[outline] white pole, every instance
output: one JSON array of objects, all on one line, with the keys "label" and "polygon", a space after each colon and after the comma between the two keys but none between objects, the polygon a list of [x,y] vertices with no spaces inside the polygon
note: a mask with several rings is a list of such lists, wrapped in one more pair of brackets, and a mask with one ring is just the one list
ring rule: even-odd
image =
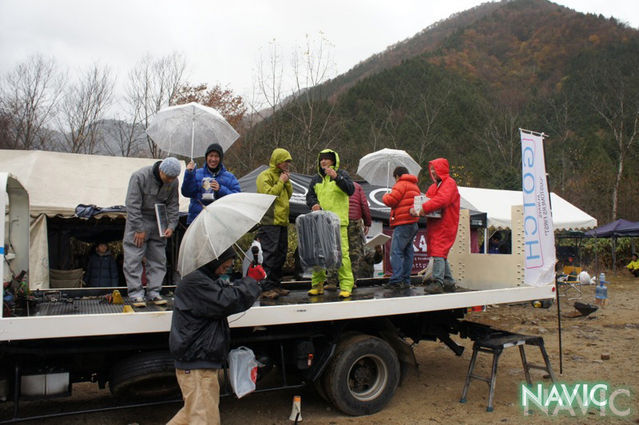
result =
[{"label": "white pole", "polygon": [[193,161],[194,139],[194,133],[195,115],[195,109],[196,108],[192,107],[192,130],[191,149],[191,161]]}]

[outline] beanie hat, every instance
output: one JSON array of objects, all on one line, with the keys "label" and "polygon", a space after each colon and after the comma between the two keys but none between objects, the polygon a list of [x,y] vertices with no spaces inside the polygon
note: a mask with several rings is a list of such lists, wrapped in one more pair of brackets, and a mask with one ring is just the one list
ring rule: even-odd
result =
[{"label": "beanie hat", "polygon": [[236,257],[235,251],[234,251],[232,246],[226,250],[215,259],[201,267],[201,270],[206,274],[213,276],[217,276],[216,271],[218,267],[228,260]]},{"label": "beanie hat", "polygon": [[324,159],[328,159],[334,161],[332,162],[336,162],[336,160],[335,153],[331,151],[327,152],[322,152],[319,154],[319,158],[320,160]]},{"label": "beanie hat", "polygon": [[168,157],[161,162],[159,166],[159,170],[161,171],[169,177],[176,177],[180,175],[181,169],[180,161],[173,157]]},{"label": "beanie hat", "polygon": [[220,157],[220,163],[222,163],[223,162],[224,152],[220,144],[216,143],[212,143],[214,144],[210,144],[206,150],[205,155],[205,159],[208,155],[208,154],[214,151],[218,153]]}]

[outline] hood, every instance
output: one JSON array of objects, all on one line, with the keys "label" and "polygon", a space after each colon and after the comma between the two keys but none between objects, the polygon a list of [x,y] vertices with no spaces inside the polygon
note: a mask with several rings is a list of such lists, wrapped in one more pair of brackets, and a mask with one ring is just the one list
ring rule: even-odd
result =
[{"label": "hood", "polygon": [[215,259],[201,267],[198,269],[208,276],[212,278],[217,278],[218,276],[216,273],[217,268],[224,262],[229,259],[235,258],[235,253],[232,247],[230,247]]},{"label": "hood", "polygon": [[318,173],[323,176],[324,176],[324,172],[320,165],[320,156],[323,154],[333,154],[335,158],[335,163],[333,167],[335,170],[339,169],[339,165],[340,163],[339,159],[339,155],[334,151],[330,149],[323,149],[318,155],[318,159],[317,163]]},{"label": "hood", "polygon": [[411,174],[404,174],[400,176],[399,181],[405,181],[416,184],[418,183],[418,181],[417,177]]},{"label": "hood", "polygon": [[430,166],[432,165],[439,177],[443,180],[449,176],[449,164],[446,158],[437,158],[429,162],[429,175],[430,173]]},{"label": "hood", "polygon": [[292,159],[291,155],[286,149],[280,148],[276,148],[273,152],[270,159],[269,166],[271,168],[277,168],[277,165],[281,163]]}]

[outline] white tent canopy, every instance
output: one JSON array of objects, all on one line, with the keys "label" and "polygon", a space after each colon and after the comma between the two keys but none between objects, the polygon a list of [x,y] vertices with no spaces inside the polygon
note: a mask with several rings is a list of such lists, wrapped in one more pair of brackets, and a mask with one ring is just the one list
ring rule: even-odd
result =
[{"label": "white tent canopy", "polygon": [[[0,150],[0,170],[9,172],[18,177],[28,192],[30,201],[30,214],[34,217],[44,213],[50,216],[59,215],[70,217],[74,216],[76,206],[80,204],[93,204],[101,208],[119,205],[124,205],[130,177],[133,172],[143,167],[154,164],[159,159],[143,158],[133,158],[65,153],[44,151]],[[180,196],[180,211],[187,211],[189,199]],[[181,160],[182,170],[180,184],[183,180],[185,166]]]},{"label": "white tent canopy", "polygon": [[[509,229],[511,225],[511,206],[523,205],[523,195],[521,191],[516,191],[463,187],[459,187],[459,191],[462,198],[471,204],[478,210],[487,213],[487,226],[499,229]],[[551,202],[554,227],[555,231],[589,229],[597,226],[597,220],[554,193],[551,193]]]}]

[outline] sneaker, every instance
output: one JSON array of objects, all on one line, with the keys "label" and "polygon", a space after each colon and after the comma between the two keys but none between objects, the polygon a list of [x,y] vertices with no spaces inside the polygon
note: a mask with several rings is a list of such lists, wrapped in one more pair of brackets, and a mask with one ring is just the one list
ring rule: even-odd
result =
[{"label": "sneaker", "polygon": [[289,294],[290,292],[290,291],[281,287],[277,287],[273,289],[279,296],[285,296]]},{"label": "sneaker", "polygon": [[385,289],[390,289],[392,290],[397,289],[401,289],[401,283],[399,282],[389,282],[385,283],[381,286]]},{"label": "sneaker", "polygon": [[342,290],[341,289],[338,295],[339,298],[347,298],[351,297],[351,292]]},{"label": "sneaker", "polygon": [[270,290],[265,291],[261,294],[260,298],[265,299],[275,299],[279,297],[279,293],[274,289],[272,289]]},{"label": "sneaker", "polygon": [[131,299],[130,300],[130,305],[136,308],[139,308],[146,307],[146,303],[144,299],[140,298],[133,298]]},{"label": "sneaker", "polygon": [[337,289],[337,285],[335,284],[330,283],[325,285],[324,286],[324,290],[329,291],[336,291]]},{"label": "sneaker", "polygon": [[317,286],[313,286],[307,293],[307,295],[312,296],[322,295],[324,293],[324,289],[323,285],[315,285]]},{"label": "sneaker", "polygon": [[456,286],[454,282],[444,282],[443,287],[444,292],[446,292],[451,293],[456,291]]},{"label": "sneaker", "polygon": [[430,294],[436,294],[443,293],[444,289],[441,284],[437,282],[431,281],[431,282],[424,286],[424,292]]},{"label": "sneaker", "polygon": [[149,301],[151,302],[155,305],[161,306],[162,305],[166,305],[168,302],[160,296],[155,296]]}]

